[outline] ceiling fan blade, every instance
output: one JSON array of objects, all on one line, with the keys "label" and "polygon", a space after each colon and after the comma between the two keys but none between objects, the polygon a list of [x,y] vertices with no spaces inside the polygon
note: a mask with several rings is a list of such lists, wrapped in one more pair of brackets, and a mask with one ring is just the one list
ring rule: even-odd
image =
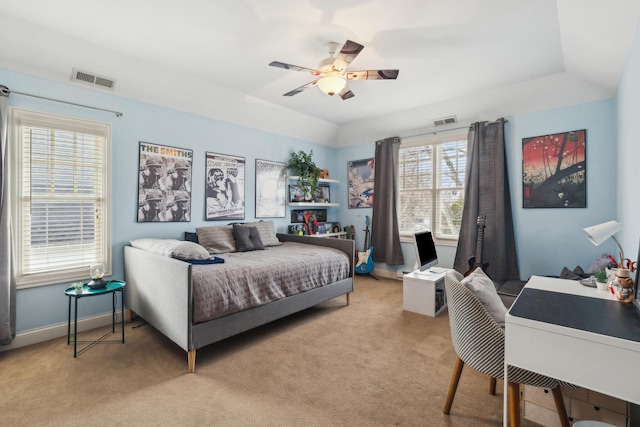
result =
[{"label": "ceiling fan blade", "polygon": [[318,80],[316,80],[309,83],[290,91],[284,94],[283,96],[293,96],[317,85]]},{"label": "ceiling fan blade", "polygon": [[395,69],[389,70],[377,70],[355,71],[351,71],[346,73],[346,80],[375,80],[392,79],[396,79],[399,73],[399,70]]},{"label": "ceiling fan blade", "polygon": [[321,73],[320,71],[316,70],[285,63],[276,61],[272,61],[269,65],[270,66],[296,71],[300,71],[312,73],[310,74],[314,75],[320,75]]},{"label": "ceiling fan blade", "polygon": [[346,100],[355,96],[351,90],[349,89],[347,85],[345,85],[345,86],[339,94],[340,97],[344,100]]},{"label": "ceiling fan blade", "polygon": [[342,73],[364,48],[364,46],[350,40],[347,40],[339,53],[333,62],[332,69],[338,72]]}]

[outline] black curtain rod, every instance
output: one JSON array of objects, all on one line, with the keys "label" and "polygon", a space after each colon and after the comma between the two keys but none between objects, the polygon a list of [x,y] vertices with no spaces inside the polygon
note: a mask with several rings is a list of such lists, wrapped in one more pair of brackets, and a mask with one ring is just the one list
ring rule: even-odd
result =
[{"label": "black curtain rod", "polygon": [[82,104],[75,103],[57,99],[40,96],[22,92],[11,90],[6,86],[0,85],[0,94],[7,96],[12,93],[15,94],[37,98],[76,106],[97,110],[108,112],[112,113],[119,117],[123,116],[123,113],[116,111],[95,107]]},{"label": "black curtain rod", "polygon": [[[470,128],[473,124],[474,123],[467,125],[454,128],[451,128],[439,130],[435,130],[418,134],[405,136],[401,137],[402,138],[410,138],[428,135],[436,135],[436,134],[445,132]],[[497,121],[498,120],[491,122],[487,122],[487,124],[492,123],[496,123]],[[504,123],[508,123],[508,120],[504,120]]]}]

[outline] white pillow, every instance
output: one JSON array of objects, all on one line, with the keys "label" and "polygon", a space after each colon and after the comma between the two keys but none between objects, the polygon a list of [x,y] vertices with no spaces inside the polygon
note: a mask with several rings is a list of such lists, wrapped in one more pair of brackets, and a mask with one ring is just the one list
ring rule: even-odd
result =
[{"label": "white pillow", "polygon": [[141,238],[130,241],[131,246],[164,256],[171,257],[183,260],[203,260],[211,257],[207,250],[199,244],[192,242],[173,239]]},{"label": "white pillow", "polygon": [[478,267],[470,274],[461,281],[478,299],[484,307],[500,326],[504,328],[505,324],[505,316],[508,311],[497,293],[495,286],[492,280],[484,273],[482,269]]}]

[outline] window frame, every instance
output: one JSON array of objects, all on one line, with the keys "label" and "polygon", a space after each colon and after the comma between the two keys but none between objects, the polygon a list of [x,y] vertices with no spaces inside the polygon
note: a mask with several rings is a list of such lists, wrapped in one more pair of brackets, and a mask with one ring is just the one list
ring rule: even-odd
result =
[{"label": "window frame", "polygon": [[[468,128],[464,127],[459,129],[453,129],[431,134],[425,134],[401,139],[400,150],[413,147],[432,146],[434,149],[434,156],[438,155],[437,151],[444,143],[460,142],[464,141],[467,145]],[[466,183],[466,170],[461,170],[463,178],[463,187],[438,187],[438,161],[432,160],[432,167],[433,175],[431,178],[431,200],[432,208],[430,214],[431,229],[435,243],[444,246],[456,246],[458,241],[458,236],[454,237],[444,236],[438,232],[437,219],[437,214],[439,211],[438,192],[443,190],[452,189],[458,189],[462,192],[464,198],[464,191]],[[398,163],[397,172],[398,189],[396,203],[397,211],[402,213],[401,196],[402,190],[400,186],[401,179],[400,174],[401,169]],[[401,242],[412,242],[414,231],[403,230],[399,230]],[[468,147],[465,145],[466,154],[468,155]],[[467,157],[465,160],[465,169],[468,159]],[[400,156],[397,161],[400,162]]]},{"label": "window frame", "polygon": [[[103,262],[106,269],[105,276],[112,275],[112,259],[111,236],[112,212],[111,206],[112,200],[111,184],[112,180],[112,124],[15,107],[9,107],[9,154],[11,161],[10,166],[12,201],[12,210],[15,241],[15,275],[17,288],[27,288],[89,279],[89,265],[96,262]],[[99,259],[80,263],[75,266],[32,273],[25,272],[23,265],[23,250],[31,246],[25,239],[26,234],[24,217],[31,214],[24,209],[24,192],[23,172],[32,165],[24,165],[25,161],[22,130],[22,126],[36,126],[54,130],[84,134],[99,135],[105,139],[98,152],[101,158],[102,175],[98,174],[101,180],[102,194],[94,200],[100,199],[101,228],[94,231],[94,236],[101,234],[101,241],[95,244]]]}]

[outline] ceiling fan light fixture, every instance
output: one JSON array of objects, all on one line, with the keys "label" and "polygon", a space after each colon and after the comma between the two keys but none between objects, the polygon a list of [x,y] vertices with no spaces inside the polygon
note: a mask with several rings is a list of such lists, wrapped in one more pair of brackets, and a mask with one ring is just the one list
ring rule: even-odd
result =
[{"label": "ceiling fan light fixture", "polygon": [[318,87],[326,94],[332,96],[342,91],[346,84],[345,77],[334,75],[321,78],[317,83]]},{"label": "ceiling fan light fixture", "polygon": [[338,94],[344,101],[355,96],[346,84],[346,80],[396,80],[399,70],[395,69],[373,70],[347,71],[348,67],[364,48],[364,46],[348,39],[338,53],[338,44],[334,42],[325,44],[330,56],[320,62],[318,69],[312,69],[276,61],[271,62],[269,66],[290,70],[307,72],[314,76],[314,80],[304,85],[287,92],[283,96],[293,96],[313,87],[318,86],[322,92],[330,96]]}]

